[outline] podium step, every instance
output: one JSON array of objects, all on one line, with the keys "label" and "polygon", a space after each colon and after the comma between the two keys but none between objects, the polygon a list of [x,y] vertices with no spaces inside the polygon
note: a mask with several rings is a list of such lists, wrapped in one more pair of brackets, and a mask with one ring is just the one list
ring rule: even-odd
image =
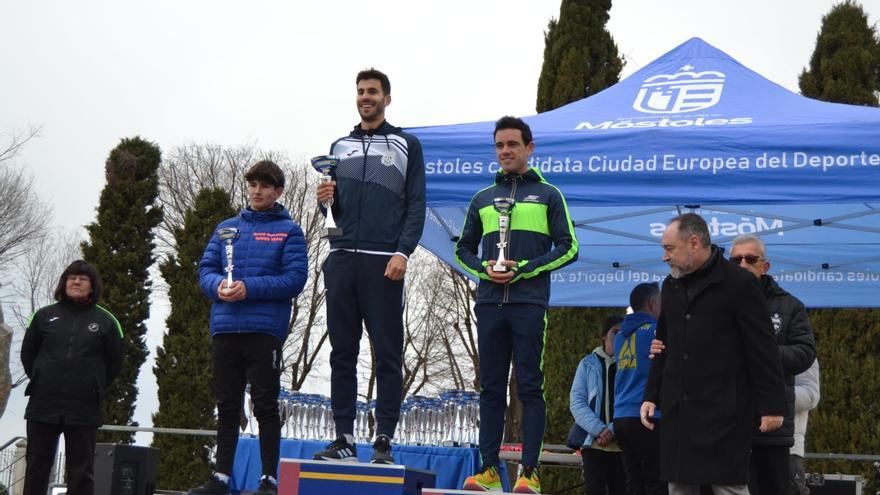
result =
[{"label": "podium step", "polygon": [[279,495],[420,495],[426,488],[435,486],[435,473],[399,465],[384,465],[347,462],[319,461],[283,458],[280,462],[279,473]]}]

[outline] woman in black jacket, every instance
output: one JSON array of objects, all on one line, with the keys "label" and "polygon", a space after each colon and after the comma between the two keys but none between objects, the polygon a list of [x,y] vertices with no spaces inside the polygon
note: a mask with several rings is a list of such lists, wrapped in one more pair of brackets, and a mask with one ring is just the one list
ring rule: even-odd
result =
[{"label": "woman in black jacket", "polygon": [[95,269],[84,261],[76,260],[63,271],[54,294],[56,303],[41,308],[31,317],[22,343],[21,360],[25,371],[30,380],[25,392],[29,399],[25,416],[27,423],[27,461],[24,495],[43,495],[47,492],[50,474],[57,448],[59,435],[64,434],[66,449],[66,465],[68,476],[68,495],[92,495],[94,490],[93,463],[97,428],[102,424],[101,403],[108,385],[119,372],[122,362],[123,334],[120,324],[111,313],[97,304],[102,292],[102,283]]}]

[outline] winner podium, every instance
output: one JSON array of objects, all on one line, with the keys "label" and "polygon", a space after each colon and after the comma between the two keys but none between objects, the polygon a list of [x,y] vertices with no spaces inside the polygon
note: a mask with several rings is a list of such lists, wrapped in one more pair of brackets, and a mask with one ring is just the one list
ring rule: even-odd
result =
[{"label": "winner podium", "polygon": [[281,458],[279,470],[279,495],[421,495],[423,489],[432,488],[435,484],[435,476],[433,472],[396,465],[390,465],[347,462],[319,461]]}]

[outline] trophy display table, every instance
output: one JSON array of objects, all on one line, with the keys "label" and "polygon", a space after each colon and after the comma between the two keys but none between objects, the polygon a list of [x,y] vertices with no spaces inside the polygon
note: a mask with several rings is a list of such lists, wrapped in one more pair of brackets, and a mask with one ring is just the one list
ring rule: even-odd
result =
[{"label": "trophy display table", "polygon": [[[471,475],[481,467],[479,450],[474,448],[402,445],[393,445],[392,454],[396,463],[411,468],[433,472],[436,476],[435,486],[450,489],[460,489],[466,477]],[[231,483],[234,490],[256,490],[261,474],[261,468],[258,438],[240,437],[236,452]],[[282,439],[280,453],[281,459],[302,459],[311,460],[314,453],[324,449],[330,443],[323,441]],[[372,444],[357,444],[359,463],[364,464],[369,463],[372,453]],[[502,479],[505,484],[505,490],[508,490],[505,466],[503,462],[501,467]],[[333,495],[332,491],[325,491],[322,495]]]},{"label": "trophy display table", "polygon": [[421,495],[423,487],[433,487],[435,481],[434,473],[398,465],[386,465],[345,462],[326,462],[309,460],[281,459],[279,469],[279,495]]}]

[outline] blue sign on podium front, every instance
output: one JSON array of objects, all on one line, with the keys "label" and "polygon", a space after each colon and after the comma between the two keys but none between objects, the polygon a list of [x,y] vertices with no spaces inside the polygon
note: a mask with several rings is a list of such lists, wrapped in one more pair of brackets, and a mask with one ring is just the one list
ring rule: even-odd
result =
[{"label": "blue sign on podium front", "polygon": [[279,471],[279,495],[421,495],[422,488],[434,488],[435,476],[432,472],[395,465],[366,464],[349,462],[316,461],[295,459],[281,459]]}]

